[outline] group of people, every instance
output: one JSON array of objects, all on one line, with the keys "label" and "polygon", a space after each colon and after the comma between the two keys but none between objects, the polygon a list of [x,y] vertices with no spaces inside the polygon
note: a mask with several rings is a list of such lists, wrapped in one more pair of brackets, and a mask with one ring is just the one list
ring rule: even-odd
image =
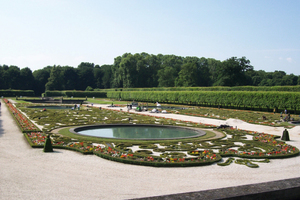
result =
[{"label": "group of people", "polygon": [[80,109],[80,104],[75,104],[73,108],[72,106],[72,110],[76,110],[76,107],[79,111]]},{"label": "group of people", "polygon": [[291,120],[290,113],[289,114],[286,108],[284,111],[284,112],[286,115],[284,118],[283,117],[283,113],[281,112],[280,117],[281,119],[282,117],[285,122],[286,121],[290,121]]}]

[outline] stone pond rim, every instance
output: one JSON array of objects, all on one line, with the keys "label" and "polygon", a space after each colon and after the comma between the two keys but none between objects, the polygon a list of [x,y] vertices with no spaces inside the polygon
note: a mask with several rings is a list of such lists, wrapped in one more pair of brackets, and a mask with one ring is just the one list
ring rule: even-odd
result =
[{"label": "stone pond rim", "polygon": [[300,125],[300,121],[292,121],[288,123],[299,126]]},{"label": "stone pond rim", "polygon": [[[203,130],[198,129],[200,128],[186,127],[176,126],[164,125],[144,124],[99,124],[97,125],[88,125],[84,126],[76,127],[69,129],[70,132],[74,134],[87,136],[92,137],[103,138],[107,139],[120,140],[169,140],[184,139],[195,138],[200,137],[206,135],[206,132]],[[110,128],[113,127],[158,127],[172,129],[180,129],[189,131],[193,131],[199,134],[196,135],[183,137],[165,138],[137,138],[139,139],[131,138],[117,138],[107,137],[95,136],[91,136],[83,134],[77,133],[80,131],[88,130],[93,129],[106,128]]]}]

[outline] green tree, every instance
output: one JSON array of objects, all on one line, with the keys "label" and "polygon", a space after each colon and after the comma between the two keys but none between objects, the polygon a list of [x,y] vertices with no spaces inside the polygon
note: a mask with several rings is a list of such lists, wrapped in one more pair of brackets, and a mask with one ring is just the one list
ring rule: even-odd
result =
[{"label": "green tree", "polygon": [[178,75],[178,76],[175,81],[175,86],[178,87],[182,86],[184,87],[188,87],[197,86],[198,82],[198,75],[197,64],[195,63],[185,63],[187,64],[183,64],[181,70]]},{"label": "green tree", "polygon": [[239,59],[235,57],[232,57],[222,62],[222,64],[218,69],[218,79],[214,85],[225,86],[235,86],[250,85],[251,83],[251,78],[245,73],[249,70],[253,70],[253,68],[250,64],[250,61],[243,57]]},{"label": "green tree", "polygon": [[111,68],[112,70],[111,87],[114,88],[119,88],[123,87],[123,75],[122,71],[119,66],[122,59],[122,58],[123,57],[119,56],[114,59],[114,63]]},{"label": "green tree", "polygon": [[65,67],[62,67],[63,84],[63,89],[66,90],[75,90],[77,89],[78,77],[77,70],[73,67],[68,66],[64,66]]},{"label": "green tree", "polygon": [[62,90],[63,88],[63,81],[64,83],[63,76],[62,67],[60,66],[54,66],[51,71],[50,76],[48,80],[48,81],[45,86],[46,90]]},{"label": "green tree", "polygon": [[172,55],[167,55],[161,56],[163,55],[158,55],[161,63],[160,68],[157,73],[158,79],[158,87],[174,87],[176,78],[177,78],[178,74],[181,69],[181,65],[183,64],[183,58],[178,56]]},{"label": "green tree", "polygon": [[284,82],[282,80],[285,75],[286,77],[286,73],[283,71],[277,71],[276,69],[276,71],[272,73],[272,85],[276,85],[281,86],[279,85],[284,85]]},{"label": "green tree", "polygon": [[103,73],[99,65],[96,65],[94,69],[94,74],[95,88],[102,88],[102,81]]},{"label": "green tree", "polygon": [[208,58],[207,61],[207,65],[209,72],[209,81],[210,81],[208,85],[210,86],[214,84],[216,82],[217,82],[219,76],[218,71],[221,68],[222,62],[218,60],[212,58]]},{"label": "green tree", "polygon": [[281,84],[282,85],[288,85],[292,86],[293,85],[297,85],[298,79],[298,77],[293,74],[289,74],[291,75],[286,75],[282,77]]},{"label": "green tree", "polygon": [[112,65],[102,65],[100,69],[101,69],[101,76],[102,74],[101,81],[101,87],[99,88],[103,88],[105,89],[110,88],[112,80],[111,81],[112,75]]},{"label": "green tree", "polygon": [[20,68],[16,66],[9,66],[8,70],[6,70],[5,75],[6,77],[5,78],[7,82],[7,85],[8,89],[20,89],[21,85],[21,79],[20,72]]},{"label": "green tree", "polygon": [[177,78],[178,73],[176,69],[169,66],[167,66],[162,69],[158,70],[158,74],[157,74],[159,78],[158,79],[159,84],[158,87],[174,87],[176,78]]},{"label": "green tree", "polygon": [[41,96],[41,94],[45,92],[45,86],[49,79],[52,68],[52,66],[48,66],[46,67],[42,68],[44,69],[35,70],[32,74],[34,78],[34,85],[33,89],[35,93],[35,95]]},{"label": "green tree", "polygon": [[7,86],[8,80],[8,79],[6,71],[8,68],[8,66],[6,65],[1,66],[0,64],[0,89],[8,89],[8,84]]},{"label": "green tree", "polygon": [[31,69],[30,69],[27,67],[20,70],[20,80],[22,84],[20,84],[20,89],[25,90],[33,90],[34,88],[34,77],[33,77]]},{"label": "green tree", "polygon": [[133,88],[137,86],[136,82],[138,77],[138,73],[136,69],[136,60],[135,58],[132,54],[128,53],[127,53],[122,56],[122,59],[119,65],[121,75],[124,89],[125,88]]},{"label": "green tree", "polygon": [[80,90],[85,90],[87,86],[95,87],[94,74],[94,65],[93,63],[83,62],[78,66],[77,72],[78,74],[78,83],[79,83],[77,88]]},{"label": "green tree", "polygon": [[146,67],[146,78],[145,80],[147,87],[157,87],[158,85],[158,78],[157,74],[159,69],[160,69],[160,65],[161,63],[159,57],[155,55],[151,55],[147,54],[144,59],[145,59]]}]

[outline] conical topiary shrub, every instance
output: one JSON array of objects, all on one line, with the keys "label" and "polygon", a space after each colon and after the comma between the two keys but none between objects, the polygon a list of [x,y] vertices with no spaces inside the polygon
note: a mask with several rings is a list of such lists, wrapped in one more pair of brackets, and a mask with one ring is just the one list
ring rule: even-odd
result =
[{"label": "conical topiary shrub", "polygon": [[289,134],[289,133],[286,128],[283,132],[281,139],[282,140],[286,141],[290,141]]},{"label": "conical topiary shrub", "polygon": [[50,134],[49,133],[46,139],[43,151],[46,152],[53,152],[53,150],[52,143],[50,138]]}]

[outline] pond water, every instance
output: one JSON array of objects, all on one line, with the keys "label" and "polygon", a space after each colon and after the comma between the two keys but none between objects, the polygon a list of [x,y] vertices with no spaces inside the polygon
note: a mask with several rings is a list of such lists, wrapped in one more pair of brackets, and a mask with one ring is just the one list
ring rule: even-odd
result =
[{"label": "pond water", "polygon": [[91,126],[75,128],[73,133],[89,136],[109,138],[122,139],[172,139],[181,138],[198,137],[206,134],[204,131],[185,128],[166,126],[147,126],[143,125],[143,126],[132,125],[132,126],[128,125],[124,126],[125,125],[120,125],[116,126]]},{"label": "pond water", "polygon": [[29,106],[26,108],[41,109],[45,109],[43,108],[48,109],[70,109],[73,107],[71,106]]},{"label": "pond water", "polygon": [[290,123],[294,125],[300,125],[300,121],[291,121]]}]

